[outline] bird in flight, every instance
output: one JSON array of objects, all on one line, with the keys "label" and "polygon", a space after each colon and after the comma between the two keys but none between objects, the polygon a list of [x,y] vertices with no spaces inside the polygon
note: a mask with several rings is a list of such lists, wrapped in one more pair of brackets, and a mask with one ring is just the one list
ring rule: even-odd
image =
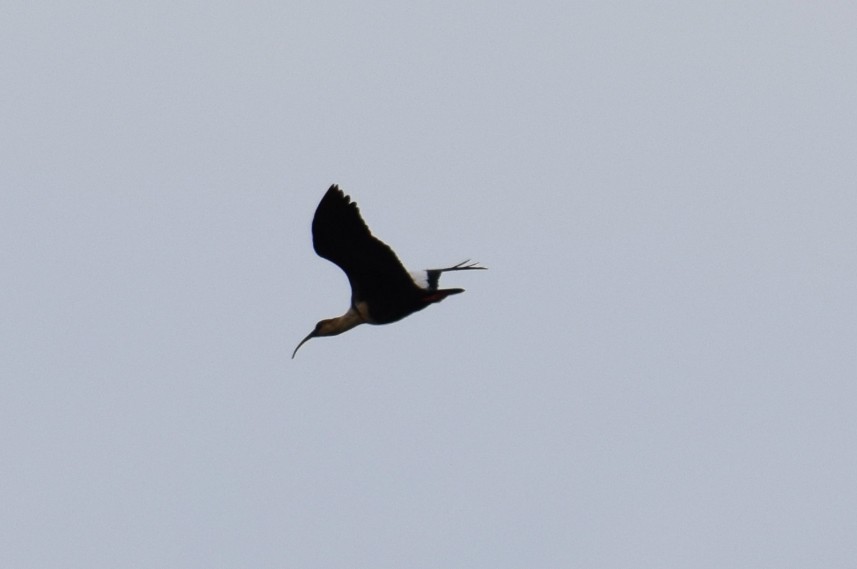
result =
[{"label": "bird in flight", "polygon": [[465,292],[460,288],[438,289],[438,280],[443,272],[486,269],[476,263],[465,261],[451,267],[413,272],[408,272],[390,247],[372,235],[362,218],[357,205],[335,184],[329,188],[316,209],[312,225],[313,245],[317,254],[339,266],[347,275],[351,288],[351,302],[348,311],[341,316],[319,321],[312,332],[303,339],[294,350],[292,359],[301,346],[311,338],[337,335],[364,323],[380,325],[395,322],[451,295]]}]

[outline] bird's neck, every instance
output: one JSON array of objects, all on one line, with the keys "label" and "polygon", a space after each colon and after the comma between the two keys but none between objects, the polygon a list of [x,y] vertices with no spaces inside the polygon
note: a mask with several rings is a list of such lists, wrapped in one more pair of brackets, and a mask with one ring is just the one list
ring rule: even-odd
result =
[{"label": "bird's neck", "polygon": [[368,321],[358,308],[352,306],[344,315],[326,320],[323,327],[321,335],[338,335]]}]

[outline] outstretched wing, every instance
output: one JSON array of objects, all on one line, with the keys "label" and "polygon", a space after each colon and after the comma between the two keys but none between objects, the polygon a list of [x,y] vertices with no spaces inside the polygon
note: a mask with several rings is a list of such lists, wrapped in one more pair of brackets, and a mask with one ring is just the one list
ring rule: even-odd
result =
[{"label": "outstretched wing", "polygon": [[361,217],[357,205],[335,185],[331,185],[319,204],[312,223],[313,243],[316,253],[340,267],[346,273],[352,288],[352,300],[370,300],[411,293],[416,287],[406,270],[390,247],[373,236]]}]

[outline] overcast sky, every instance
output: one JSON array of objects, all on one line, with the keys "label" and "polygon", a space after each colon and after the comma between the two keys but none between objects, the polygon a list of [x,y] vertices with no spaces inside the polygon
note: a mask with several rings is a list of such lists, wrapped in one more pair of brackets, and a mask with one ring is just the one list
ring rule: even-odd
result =
[{"label": "overcast sky", "polygon": [[[6,2],[0,14],[0,566],[16,569],[187,568],[853,568],[857,559],[857,11],[849,2],[144,2]],[[356,200],[370,228],[413,270],[478,260],[491,270],[446,274],[441,284],[468,290],[399,323],[309,341],[292,361],[291,352],[318,320],[345,312],[350,294],[344,274],[312,251],[309,228],[316,204],[334,181]]]}]

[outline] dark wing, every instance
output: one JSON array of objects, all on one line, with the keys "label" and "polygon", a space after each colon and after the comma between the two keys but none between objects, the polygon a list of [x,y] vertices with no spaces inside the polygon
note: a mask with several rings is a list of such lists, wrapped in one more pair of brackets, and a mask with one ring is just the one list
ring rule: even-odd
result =
[{"label": "dark wing", "polygon": [[360,215],[358,206],[335,185],[331,185],[319,204],[312,223],[313,245],[317,254],[339,266],[346,273],[352,288],[352,301],[382,299],[417,293],[417,287],[391,248],[373,236]]}]

